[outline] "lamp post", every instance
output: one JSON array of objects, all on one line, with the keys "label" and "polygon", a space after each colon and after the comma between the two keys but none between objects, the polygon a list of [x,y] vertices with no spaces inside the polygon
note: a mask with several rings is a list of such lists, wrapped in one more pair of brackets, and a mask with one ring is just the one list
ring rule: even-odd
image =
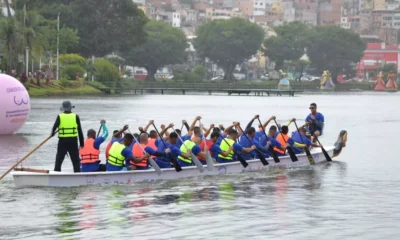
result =
[{"label": "lamp post", "polygon": [[58,13],[57,22],[57,58],[56,62],[57,60],[56,66],[57,64],[56,69],[56,80],[59,80],[59,33],[60,17],[60,13]]},{"label": "lamp post", "polygon": [[28,76],[29,68],[29,49],[30,51],[29,47],[26,47],[26,60],[25,65],[26,69],[26,73]]}]

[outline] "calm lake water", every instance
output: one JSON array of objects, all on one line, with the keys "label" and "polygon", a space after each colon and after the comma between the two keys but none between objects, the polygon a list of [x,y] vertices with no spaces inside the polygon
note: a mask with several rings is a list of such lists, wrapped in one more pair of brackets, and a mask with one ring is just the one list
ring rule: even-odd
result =
[{"label": "calm lake water", "polygon": [[[0,182],[0,239],[117,239],[364,239],[399,239],[400,233],[400,181],[398,151],[398,139],[400,131],[400,94],[377,93],[351,95],[303,95],[295,97],[207,96],[148,95],[144,96],[104,97],[80,99],[71,99],[81,119],[85,132],[90,128],[98,129],[100,119],[106,119],[110,132],[128,123],[133,130],[153,119],[159,124],[173,122],[178,128],[182,119],[192,120],[197,115],[203,116],[203,124],[217,123],[227,125],[233,121],[239,121],[244,125],[258,112],[264,121],[273,114],[283,123],[295,116],[301,124],[309,112],[308,107],[311,102],[317,103],[326,120],[325,133],[321,141],[326,146],[334,143],[340,130],[345,129],[349,132],[347,146],[335,161],[301,169],[277,170],[265,172],[159,182],[124,186],[93,186],[74,188],[33,188],[15,189],[10,175]],[[10,165],[23,156],[48,136],[63,99],[32,99],[32,108],[29,120],[17,135],[0,137],[0,173],[4,172]],[[53,138],[26,161],[23,166],[53,169],[57,139]],[[69,172],[72,166],[67,157],[62,169]]]}]

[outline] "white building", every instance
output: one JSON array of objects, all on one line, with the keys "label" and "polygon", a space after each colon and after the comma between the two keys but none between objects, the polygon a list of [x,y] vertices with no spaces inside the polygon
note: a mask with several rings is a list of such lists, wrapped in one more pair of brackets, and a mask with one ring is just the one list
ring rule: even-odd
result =
[{"label": "white building", "polygon": [[349,22],[349,18],[347,17],[341,17],[341,27],[345,29],[350,29],[351,27],[351,23]]},{"label": "white building", "polygon": [[176,12],[172,12],[171,15],[172,13],[171,21],[172,19],[171,23],[172,21],[172,26],[175,27],[180,28],[181,26],[181,17],[180,13]]},{"label": "white building", "polygon": [[256,16],[262,16],[266,14],[266,1],[264,0],[254,0],[253,3],[253,15]]},{"label": "white building", "polygon": [[139,6],[145,6],[146,4],[146,0],[132,0],[133,2],[134,3]]}]

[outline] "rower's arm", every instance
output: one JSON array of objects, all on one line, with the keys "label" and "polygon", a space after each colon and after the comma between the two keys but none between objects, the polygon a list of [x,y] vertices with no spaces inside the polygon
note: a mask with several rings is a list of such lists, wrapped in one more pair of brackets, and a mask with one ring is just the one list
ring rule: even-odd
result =
[{"label": "rower's arm", "polygon": [[253,151],[255,149],[251,148],[243,148],[242,151],[244,153],[249,153]]},{"label": "rower's arm", "polygon": [[186,153],[181,152],[180,156],[187,159],[191,157],[191,156],[190,152]]},{"label": "rower's arm", "polygon": [[233,149],[233,148],[231,145],[228,150],[224,152],[221,152],[220,154],[225,157],[227,157],[231,154],[230,153]]},{"label": "rower's arm", "polygon": [[297,142],[294,142],[293,146],[296,147],[301,148],[305,148],[308,146],[305,144],[301,144]]},{"label": "rower's arm", "polygon": [[188,132],[189,132],[190,128],[186,120],[182,120],[182,122],[185,127],[187,131]]},{"label": "rower's arm", "polygon": [[188,135],[192,135],[192,133],[194,129],[194,128],[196,125],[197,121],[201,119],[201,117],[199,116],[197,116],[192,123],[188,132]]},{"label": "rower's arm", "polygon": [[273,116],[265,122],[262,127],[263,127],[264,130],[270,122],[275,119],[275,116]]},{"label": "rower's arm", "polygon": [[209,129],[204,128],[206,129],[206,130],[204,134],[204,138],[208,138],[207,137],[210,133],[213,128],[214,128],[214,124],[211,124],[209,128]]},{"label": "rower's arm", "polygon": [[108,129],[105,123],[102,123],[102,135],[101,135],[104,139],[108,139],[107,138],[109,134]]},{"label": "rower's arm", "polygon": [[224,130],[224,134],[227,135],[228,135],[229,131],[234,127],[237,125],[236,124],[232,124],[232,125],[228,127]]},{"label": "rower's arm", "polygon": [[145,127],[143,131],[146,132],[147,132],[147,131],[150,126],[150,125],[154,124],[154,120],[150,120],[149,122]]},{"label": "rower's arm", "polygon": [[116,138],[121,135],[123,134],[121,133],[123,133],[128,129],[128,125],[126,125],[116,133],[112,136],[115,138]]}]

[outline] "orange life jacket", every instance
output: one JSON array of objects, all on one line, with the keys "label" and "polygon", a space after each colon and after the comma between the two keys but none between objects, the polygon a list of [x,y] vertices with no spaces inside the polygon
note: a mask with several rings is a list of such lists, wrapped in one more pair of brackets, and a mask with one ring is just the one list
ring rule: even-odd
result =
[{"label": "orange life jacket", "polygon": [[[134,156],[134,157],[139,158],[143,157],[145,155],[142,149],[143,148],[144,150],[147,146],[141,143],[139,147],[139,143],[135,143],[132,148],[132,152]],[[147,165],[148,159],[146,158],[141,161],[142,162],[136,163],[132,162],[134,161],[129,162],[133,165],[141,167],[147,167]],[[142,147],[142,148],[140,147],[141,145]]]},{"label": "orange life jacket", "polygon": [[94,143],[95,139],[91,138],[87,138],[84,143],[84,147],[79,150],[79,152],[81,159],[81,164],[95,163],[99,161],[100,161],[99,158],[100,150],[94,148]]},{"label": "orange life jacket", "polygon": [[[290,137],[287,135],[281,133],[280,132],[276,138],[277,141],[282,145],[286,145],[286,144],[288,141]],[[285,150],[284,152],[283,150],[276,147],[274,147],[274,149],[277,153],[278,152],[282,154],[285,154]]]},{"label": "orange life jacket", "polygon": [[[211,157],[213,153],[210,150],[214,143],[208,140],[206,140],[206,144],[211,155]],[[204,141],[205,140],[201,141],[200,145],[199,145],[201,149],[201,151],[204,151],[205,143],[204,145]],[[199,154],[198,156],[197,156],[199,160],[206,161],[206,159],[205,158],[200,156]]]},{"label": "orange life jacket", "polygon": [[[152,148],[157,151],[158,149],[156,145],[156,139],[150,138],[149,137],[147,146],[151,147]],[[150,156],[154,159],[157,157],[155,156]]]},{"label": "orange life jacket", "polygon": [[109,151],[112,145],[112,140],[111,140],[106,147],[105,153],[106,157],[106,160],[108,160],[109,155]]}]

